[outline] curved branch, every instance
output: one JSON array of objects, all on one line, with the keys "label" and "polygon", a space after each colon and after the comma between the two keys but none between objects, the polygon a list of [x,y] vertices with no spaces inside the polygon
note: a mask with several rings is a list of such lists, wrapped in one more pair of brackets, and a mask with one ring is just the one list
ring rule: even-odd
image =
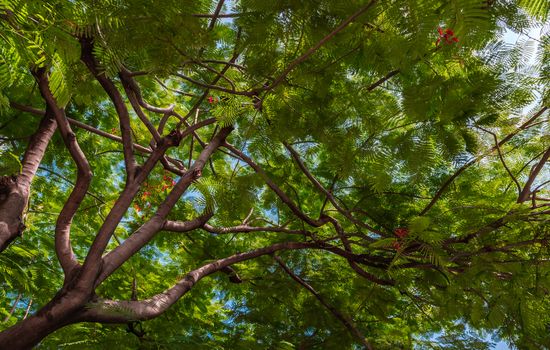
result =
[{"label": "curved branch", "polygon": [[145,114],[141,108],[139,101],[140,99],[137,91],[140,91],[136,88],[133,87],[137,85],[129,75],[123,71],[119,73],[122,84],[127,96],[130,103],[136,114],[152,135],[155,142],[159,142],[161,137],[158,132],[149,119]]},{"label": "curved branch", "polygon": [[66,146],[77,167],[77,177],[75,185],[57,219],[55,233],[55,243],[56,253],[65,274],[66,283],[72,270],[76,268],[79,264],[74,255],[70,240],[70,229],[73,218],[85,197],[88,191],[92,176],[92,172],[89,164],[79,145],[66,117],[64,110],[58,106],[49,88],[49,81],[45,69],[40,69],[34,73],[37,80],[40,91],[47,104],[46,111],[46,115],[52,114],[56,119],[61,135]]},{"label": "curved branch", "polygon": [[90,71],[109,96],[119,117],[120,126],[123,144],[123,151],[127,175],[129,181],[133,181],[137,164],[134,155],[134,150],[131,132],[130,118],[128,110],[119,91],[114,84],[105,74],[97,69],[98,65],[93,55],[93,43],[91,39],[83,38],[80,40],[82,49],[81,59],[86,65]]},{"label": "curved branch", "polygon": [[[160,315],[176,302],[192,288],[195,284],[203,278],[221,270],[234,264],[278,251],[285,250],[312,248],[316,246],[316,243],[294,242],[285,242],[243,253],[239,253],[225,258],[220,259],[205,265],[190,272],[172,287],[148,299],[140,301],[124,301],[100,300],[96,303],[90,305],[81,315],[80,320],[83,321],[113,323],[123,323],[133,320],[146,320],[154,318]],[[115,310],[128,310],[123,314],[115,314]]]},{"label": "curved branch", "polygon": [[19,175],[11,177],[0,177],[0,194],[3,198],[0,202],[0,252],[6,249],[13,240],[22,235],[25,228],[24,221],[24,214],[29,198],[31,184],[51,138],[57,127],[56,119],[51,115],[46,115],[42,114],[43,117],[36,132],[32,136],[27,146],[22,162],[21,172]]}]

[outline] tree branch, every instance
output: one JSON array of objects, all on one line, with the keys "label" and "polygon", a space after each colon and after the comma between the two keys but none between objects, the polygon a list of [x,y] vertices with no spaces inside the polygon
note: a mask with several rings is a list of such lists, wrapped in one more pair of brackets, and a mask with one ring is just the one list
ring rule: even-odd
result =
[{"label": "tree branch", "polygon": [[46,115],[51,114],[55,116],[61,135],[66,146],[77,167],[77,177],[75,185],[64,205],[57,219],[55,233],[55,241],[56,253],[65,274],[67,282],[72,270],[79,266],[73,251],[70,240],[70,229],[73,218],[85,197],[92,179],[92,172],[89,164],[77,141],[75,136],[66,118],[64,110],[58,106],[56,101],[49,88],[49,80],[45,69],[40,69],[34,73],[37,80],[40,91],[47,104],[46,111]]},{"label": "tree branch", "polygon": [[307,236],[311,236],[311,232],[303,230],[296,230],[288,229],[284,227],[255,227],[247,225],[242,225],[230,227],[215,227],[205,223],[202,227],[207,231],[213,233],[219,234],[238,233],[261,232],[275,232],[289,234],[295,234]]},{"label": "tree branch", "polygon": [[3,198],[0,202],[0,252],[6,249],[13,240],[20,236],[25,228],[24,221],[24,211],[27,206],[30,193],[31,184],[34,177],[46,150],[48,144],[57,127],[56,119],[51,115],[45,115],[42,112],[42,119],[37,130],[31,137],[26,149],[22,162],[22,169],[19,175],[11,177],[0,177],[0,194]]},{"label": "tree branch", "polygon": [[141,108],[140,102],[138,100],[140,99],[138,93],[139,89],[133,87],[137,85],[133,80],[126,72],[122,71],[119,74],[122,84],[130,103],[136,114],[152,135],[155,142],[159,142],[161,137],[158,132],[149,119],[145,114]]},{"label": "tree branch", "polygon": [[332,193],[325,189],[323,185],[315,178],[307,168],[301,159],[299,154],[294,149],[289,143],[283,142],[284,145],[291,154],[293,158],[296,162],[302,171],[310,181],[319,191],[325,195],[328,200],[332,203],[335,209],[355,224],[378,234],[383,234],[377,230],[373,227],[368,224],[362,222],[353,217],[351,213],[340,206],[332,194]]},{"label": "tree branch", "polygon": [[530,127],[530,124],[544,113],[547,109],[549,108],[545,106],[540,110],[532,117],[511,133],[505,137],[496,145],[489,150],[485,152],[469,162],[460,167],[449,179],[447,179],[435,194],[432,199],[420,213],[419,215],[421,216],[427,213],[431,208],[439,199],[443,194],[451,183],[462,173],[471,166],[491,153],[508,141],[514,136],[520,132]]},{"label": "tree branch", "polygon": [[279,197],[289,208],[295,215],[310,225],[314,227],[319,227],[327,223],[329,219],[324,216],[317,220],[311,218],[301,211],[286,193],[285,193],[270,179],[262,168],[254,162],[251,158],[247,156],[242,152],[233,146],[227,143],[224,143],[224,147],[234,153],[251,167],[263,178],[266,183]]},{"label": "tree branch", "polygon": [[210,23],[208,27],[208,29],[209,31],[213,29],[222,8],[225,0],[219,0],[213,15],[212,15]]},{"label": "tree branch", "polygon": [[518,181],[514,175],[512,173],[508,167],[506,163],[500,148],[497,136],[494,132],[478,126],[476,127],[492,135],[495,143],[495,147],[497,151],[500,160],[503,166],[508,174],[516,185],[518,191],[518,195],[520,195],[521,191],[521,187]]},{"label": "tree branch", "polygon": [[[194,270],[189,273],[172,287],[163,292],[145,300],[139,301],[125,301],[99,300],[84,310],[79,318],[82,321],[113,323],[125,323],[131,320],[146,320],[154,318],[160,315],[164,312],[184,295],[201,279],[236,263],[248,260],[278,251],[286,250],[312,248],[316,246],[316,243],[297,242],[285,242],[243,253],[239,253],[225,258],[219,259]],[[128,310],[123,314],[116,314],[111,310]]]},{"label": "tree branch", "polygon": [[290,63],[284,71],[268,86],[263,88],[263,90],[271,90],[278,86],[293,69],[301,63],[306,60],[322,46],[332,39],[333,37],[348,26],[352,22],[357,18],[363,14],[371,7],[375,4],[376,0],[371,0],[371,1],[347,18],[337,27],[330,33],[320,40],[319,42],[309,49],[302,55]]},{"label": "tree branch", "polygon": [[[85,130],[92,133],[120,143],[123,142],[121,137],[111,134],[99,129],[71,118],[67,117],[68,122],[72,125]],[[14,102],[10,102],[10,107],[39,116],[45,116],[45,111],[32,107],[19,104]],[[145,147],[136,143],[133,144],[136,151],[146,154],[150,154],[154,151],[150,148]],[[177,167],[181,167],[181,162],[173,158],[165,156],[166,160]],[[163,164],[167,170],[169,170],[179,175],[182,174],[180,170],[176,170],[173,168]]]},{"label": "tree branch", "polygon": [[279,256],[275,255],[274,254],[274,258],[281,267],[290,277],[301,285],[312,294],[313,294],[318,301],[328,310],[347,328],[349,332],[359,340],[368,350],[373,350],[373,348],[369,341],[365,337],[357,328],[349,316],[345,315],[328,302],[310,285],[294,273],[283,261]]},{"label": "tree branch", "polygon": [[85,38],[81,38],[81,44],[82,50],[81,59],[86,65],[90,71],[109,96],[119,117],[120,127],[122,136],[123,150],[128,181],[133,181],[137,164],[134,155],[134,150],[131,132],[130,117],[128,111],[120,93],[114,84],[105,74],[97,69],[98,65],[93,55],[93,43],[91,39]]},{"label": "tree branch", "polygon": [[[121,244],[106,255],[103,259],[103,269],[95,284],[98,285],[134,254],[147,244],[165,224],[166,218],[171,210],[193,181],[200,177],[203,169],[207,161],[215,150],[219,147],[231,131],[231,127],[221,128],[220,131],[203,150],[197,159],[185,175],[181,177],[165,199],[159,206],[156,212],[150,220],[143,225]],[[198,225],[201,222],[193,222]],[[176,225],[168,224],[174,227],[178,225]]]},{"label": "tree branch", "polygon": [[550,146],[543,155],[539,162],[533,167],[528,179],[520,194],[517,203],[521,203],[529,199],[531,193],[531,186],[538,175],[550,157]]},{"label": "tree branch", "polygon": [[92,290],[102,269],[102,255],[105,250],[112,235],[139,190],[141,185],[157,163],[162,157],[168,148],[179,145],[181,139],[200,127],[216,121],[212,117],[211,119],[200,122],[182,132],[174,131],[162,138],[154,151],[137,173],[133,181],[128,183],[105,219],[90,248],[84,263],[79,279],[79,287],[88,290]]}]

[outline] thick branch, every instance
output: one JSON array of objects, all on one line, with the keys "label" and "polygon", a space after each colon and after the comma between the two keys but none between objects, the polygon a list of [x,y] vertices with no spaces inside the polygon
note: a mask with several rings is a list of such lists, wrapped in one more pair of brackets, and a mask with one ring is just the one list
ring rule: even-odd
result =
[{"label": "thick branch", "polygon": [[[125,323],[131,320],[146,320],[154,318],[162,314],[194,286],[199,281],[205,277],[221,270],[230,265],[282,250],[301,249],[316,247],[316,243],[294,242],[285,242],[243,253],[236,254],[229,257],[217,260],[190,272],[182,279],[177,284],[163,292],[143,301],[117,301],[103,300],[91,305],[82,315],[80,321],[86,321],[112,323]],[[109,310],[129,310],[129,312],[122,314],[116,314]]]},{"label": "thick branch", "polygon": [[178,232],[178,233],[191,231],[195,229],[200,228],[212,217],[212,213],[208,213],[188,221],[178,221],[166,220],[162,226],[162,230],[173,232]]},{"label": "thick branch", "polygon": [[165,199],[159,206],[154,216],[142,226],[120,245],[107,254],[103,259],[104,265],[100,275],[96,282],[96,286],[100,283],[119,267],[134,254],[147,244],[164,225],[166,218],[174,206],[193,181],[200,177],[203,169],[206,163],[212,154],[222,143],[231,131],[231,127],[221,128],[220,131],[203,150],[195,162],[183,177],[182,176]]},{"label": "thick branch", "polygon": [[[182,138],[193,131],[198,127],[194,126],[187,129],[182,133],[175,131],[162,138],[154,151],[144,164],[136,174],[134,181],[128,183],[104,221],[92,244],[85,260],[79,282],[81,289],[90,290],[94,287],[97,278],[102,268],[101,263],[101,258],[114,231],[130,205],[139,190],[141,185],[169,147],[179,145]],[[208,124],[204,120],[203,125]]]}]

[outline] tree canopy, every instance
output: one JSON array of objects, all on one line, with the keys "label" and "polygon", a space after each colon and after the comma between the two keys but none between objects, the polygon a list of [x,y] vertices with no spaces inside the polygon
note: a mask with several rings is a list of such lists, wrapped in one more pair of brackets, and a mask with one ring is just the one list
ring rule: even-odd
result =
[{"label": "tree canopy", "polygon": [[550,38],[549,3],[544,0],[233,0],[162,0],[44,1],[0,0],[0,349],[98,349],[490,349],[490,336],[523,350],[550,348],[550,170],[547,163],[550,156]]}]

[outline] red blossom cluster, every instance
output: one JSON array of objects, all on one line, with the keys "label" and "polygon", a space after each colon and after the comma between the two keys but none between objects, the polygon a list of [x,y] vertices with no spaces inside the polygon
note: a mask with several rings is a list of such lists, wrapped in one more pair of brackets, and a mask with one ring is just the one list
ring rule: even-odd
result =
[{"label": "red blossom cluster", "polygon": [[450,28],[444,29],[440,28],[439,26],[437,30],[439,34],[439,37],[436,42],[436,46],[439,46],[440,42],[444,41],[443,42],[449,45],[453,43],[457,43],[459,40],[454,34],[453,30],[449,29]]},{"label": "red blossom cluster", "polygon": [[210,104],[214,104],[219,102],[219,99],[217,97],[209,96],[208,97],[208,103]]},{"label": "red blossom cluster", "polygon": [[154,197],[158,197],[162,191],[164,192],[170,189],[176,185],[176,182],[172,176],[166,171],[165,172],[161,181],[152,180],[143,184],[144,189],[141,196],[137,197],[135,202],[133,206],[136,212],[138,213],[145,209],[151,207],[151,201]]},{"label": "red blossom cluster", "polygon": [[401,247],[401,243],[398,241],[404,239],[409,233],[409,232],[408,228],[401,227],[399,228],[394,229],[394,233],[398,238],[399,240],[394,241],[392,245],[395,250],[399,250]]}]

